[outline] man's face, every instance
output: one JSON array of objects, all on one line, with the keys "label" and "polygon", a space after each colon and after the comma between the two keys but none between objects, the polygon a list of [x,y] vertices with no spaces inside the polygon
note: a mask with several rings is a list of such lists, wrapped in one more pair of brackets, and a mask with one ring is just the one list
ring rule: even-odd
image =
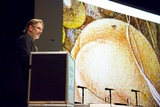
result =
[{"label": "man's face", "polygon": [[31,25],[30,24],[29,29],[31,33],[32,38],[35,39],[39,39],[40,36],[43,31],[43,27],[41,23],[38,23],[34,25]]}]

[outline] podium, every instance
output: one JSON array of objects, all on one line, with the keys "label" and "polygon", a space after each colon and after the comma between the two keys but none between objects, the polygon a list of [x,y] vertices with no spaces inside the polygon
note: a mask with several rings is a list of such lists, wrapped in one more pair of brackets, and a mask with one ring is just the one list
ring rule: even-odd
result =
[{"label": "podium", "polygon": [[33,106],[40,107],[56,107],[73,107],[74,105],[74,90],[75,74],[74,70],[75,62],[71,55],[67,52],[61,51],[63,52],[31,52],[30,57],[30,65],[29,76],[28,95],[28,103],[29,107],[35,107]]}]

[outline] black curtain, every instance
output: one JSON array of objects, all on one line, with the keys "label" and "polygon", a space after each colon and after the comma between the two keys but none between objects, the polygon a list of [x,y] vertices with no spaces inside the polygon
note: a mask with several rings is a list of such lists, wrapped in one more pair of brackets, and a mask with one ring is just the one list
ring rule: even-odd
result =
[{"label": "black curtain", "polygon": [[[24,27],[31,18],[34,18],[34,0],[4,0],[0,2],[0,23],[0,86],[1,86],[0,90],[1,94],[0,93],[2,103],[10,103],[5,101],[7,100],[9,96],[7,95],[6,88],[7,82],[6,82],[8,78],[8,74],[10,70],[10,64],[16,41],[22,35]],[[5,105],[2,107],[6,107]]]}]

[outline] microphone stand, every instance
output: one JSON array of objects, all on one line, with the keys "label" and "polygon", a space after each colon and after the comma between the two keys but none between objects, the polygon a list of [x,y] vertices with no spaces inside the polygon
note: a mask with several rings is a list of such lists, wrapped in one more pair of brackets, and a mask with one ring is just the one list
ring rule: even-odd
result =
[{"label": "microphone stand", "polygon": [[136,106],[138,106],[138,102],[137,91],[135,91],[136,102]]},{"label": "microphone stand", "polygon": [[111,105],[112,101],[111,90],[112,90],[114,89],[106,88],[105,89],[105,90],[109,90],[109,96],[110,102],[109,102]]},{"label": "microphone stand", "polygon": [[71,50],[66,47],[66,46],[62,44],[62,47],[66,49],[70,54],[71,52]]},{"label": "microphone stand", "polygon": [[84,88],[82,88],[82,103],[84,103]]},{"label": "microphone stand", "polygon": [[109,96],[110,100],[110,105],[111,103],[112,97],[111,99],[112,95],[111,97],[111,90],[109,90],[109,94],[110,98]]},{"label": "microphone stand", "polygon": [[77,87],[82,89],[82,103],[84,103],[84,89],[86,89],[86,87],[77,86]]},{"label": "microphone stand", "polygon": [[131,89],[133,90],[130,91],[135,92],[136,104],[137,107],[138,105],[138,101],[137,92],[141,92],[139,91]]}]

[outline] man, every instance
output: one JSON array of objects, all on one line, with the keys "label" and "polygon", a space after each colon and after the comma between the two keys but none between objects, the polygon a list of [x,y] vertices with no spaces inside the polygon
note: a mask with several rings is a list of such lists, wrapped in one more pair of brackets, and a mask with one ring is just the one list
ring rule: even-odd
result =
[{"label": "man", "polygon": [[14,54],[13,61],[11,69],[11,73],[9,79],[9,92],[10,92],[12,96],[11,95],[12,101],[12,107],[13,107],[14,104],[17,107],[27,107],[27,100],[28,84],[29,66],[29,61],[30,53],[38,51],[38,49],[35,44],[35,40],[39,38],[43,30],[44,26],[43,21],[40,19],[31,19],[27,24],[24,30],[24,35],[21,36],[18,40],[16,44],[16,49]]}]

